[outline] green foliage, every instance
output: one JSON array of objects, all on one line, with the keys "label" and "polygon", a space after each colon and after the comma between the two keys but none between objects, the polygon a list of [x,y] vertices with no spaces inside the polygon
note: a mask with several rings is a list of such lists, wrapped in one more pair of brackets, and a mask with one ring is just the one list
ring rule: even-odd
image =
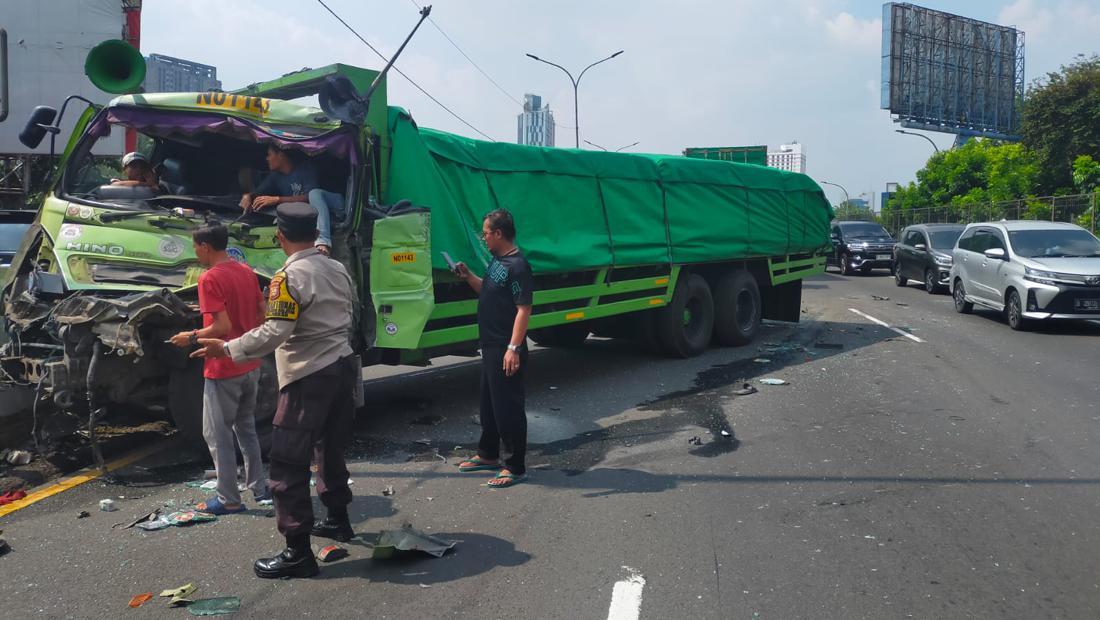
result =
[{"label": "green foliage", "polygon": [[834,218],[840,220],[859,220],[876,221],[875,215],[869,207],[864,206],[860,203],[853,203],[849,201],[845,201],[834,207]]},{"label": "green foliage", "polygon": [[1078,55],[1074,62],[1046,75],[1032,84],[1024,101],[1022,129],[1025,145],[1037,155],[1041,170],[1036,189],[1042,195],[1052,195],[1064,192],[1075,185],[1075,160],[1083,154],[1100,160],[1100,57]]},{"label": "green foliage", "polygon": [[970,140],[961,147],[933,155],[922,170],[917,172],[917,181],[900,187],[888,206],[890,211],[946,206],[963,208],[968,206],[1013,199],[1032,194],[1039,171],[1039,165],[1034,155],[1020,144],[1004,143],[988,140]]}]

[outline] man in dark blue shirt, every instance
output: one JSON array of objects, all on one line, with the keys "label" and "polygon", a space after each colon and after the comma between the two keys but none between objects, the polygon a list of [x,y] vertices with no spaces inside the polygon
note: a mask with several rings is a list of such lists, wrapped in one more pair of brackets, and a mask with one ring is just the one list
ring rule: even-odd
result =
[{"label": "man in dark blue shirt", "polygon": [[[479,295],[477,312],[482,361],[480,421],[482,429],[477,456],[458,465],[461,472],[500,471],[488,484],[492,488],[502,488],[514,485],[526,480],[525,463],[527,424],[525,408],[524,372],[528,354],[526,343],[527,326],[532,310],[534,284],[532,270],[515,243],[515,226],[511,215],[505,208],[488,213],[483,222],[483,239],[493,258],[486,270],[484,278],[478,278],[462,263],[456,264],[456,271]],[[500,455],[502,442],[508,455],[501,464]]]},{"label": "man in dark blue shirt", "polygon": [[267,151],[267,163],[271,172],[255,189],[253,193],[244,194],[241,201],[241,207],[246,210],[251,209],[257,211],[277,206],[284,203],[308,203],[318,211],[317,222],[319,233],[315,246],[324,254],[329,254],[332,243],[332,218],[343,219],[345,211],[342,196],[319,188],[316,169],[308,159],[295,164],[288,153],[275,144],[269,144]]}]

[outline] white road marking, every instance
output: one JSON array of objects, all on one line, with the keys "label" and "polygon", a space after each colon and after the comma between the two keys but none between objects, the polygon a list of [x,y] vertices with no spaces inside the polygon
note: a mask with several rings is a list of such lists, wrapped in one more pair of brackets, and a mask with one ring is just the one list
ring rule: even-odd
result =
[{"label": "white road marking", "polygon": [[644,577],[633,569],[624,565],[623,569],[630,574],[626,579],[614,583],[612,597],[607,618],[611,620],[635,620],[639,618],[642,599],[642,593],[645,583]]},{"label": "white road marking", "polygon": [[883,321],[854,308],[849,308],[850,311],[871,321],[879,325],[887,328],[917,343],[923,343],[923,340],[909,333],[894,327]]}]

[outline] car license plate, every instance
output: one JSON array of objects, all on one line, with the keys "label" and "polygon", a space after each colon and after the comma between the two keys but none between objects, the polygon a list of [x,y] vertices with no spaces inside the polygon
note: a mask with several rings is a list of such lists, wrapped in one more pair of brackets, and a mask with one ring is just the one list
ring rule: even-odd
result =
[{"label": "car license plate", "polygon": [[1093,311],[1100,311],[1100,299],[1074,299],[1074,310]]},{"label": "car license plate", "polygon": [[877,255],[876,256],[876,260],[889,260],[891,259],[891,255],[887,254],[879,254]]}]

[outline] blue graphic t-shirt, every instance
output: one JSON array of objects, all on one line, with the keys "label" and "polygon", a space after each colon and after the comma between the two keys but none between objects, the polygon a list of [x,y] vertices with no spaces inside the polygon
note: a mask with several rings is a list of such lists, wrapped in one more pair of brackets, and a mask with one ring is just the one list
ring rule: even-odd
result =
[{"label": "blue graphic t-shirt", "polygon": [[312,190],[318,188],[317,176],[316,171],[311,162],[304,161],[299,164],[288,174],[275,171],[271,171],[255,189],[254,194],[258,196],[305,196]]},{"label": "blue graphic t-shirt", "polygon": [[506,347],[510,342],[518,305],[532,305],[534,288],[533,275],[530,266],[518,248],[514,253],[504,256],[494,257],[487,267],[483,280],[478,302],[478,320],[480,343],[482,347]]}]

